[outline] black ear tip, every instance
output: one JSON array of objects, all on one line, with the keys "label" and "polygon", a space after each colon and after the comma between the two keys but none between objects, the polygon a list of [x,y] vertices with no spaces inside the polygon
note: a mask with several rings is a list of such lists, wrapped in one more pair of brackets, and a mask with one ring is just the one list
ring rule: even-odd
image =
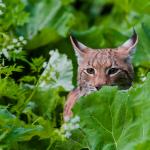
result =
[{"label": "black ear tip", "polygon": [[76,40],[74,36],[72,35],[70,35],[70,39],[72,40]]},{"label": "black ear tip", "polygon": [[133,42],[139,41],[138,40],[138,36],[136,32],[134,26],[133,28],[133,34],[131,38],[132,38]]},{"label": "black ear tip", "polygon": [[137,39],[137,34],[134,27],[133,28],[133,33],[132,37],[136,37]]},{"label": "black ear tip", "polygon": [[73,42],[76,46],[78,43],[78,42],[74,36],[72,35],[70,35],[70,39],[73,45]]}]

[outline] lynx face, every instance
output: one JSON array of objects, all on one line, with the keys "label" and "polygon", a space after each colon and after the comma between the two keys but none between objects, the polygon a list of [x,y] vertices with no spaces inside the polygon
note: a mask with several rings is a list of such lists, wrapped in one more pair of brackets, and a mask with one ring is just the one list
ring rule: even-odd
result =
[{"label": "lynx face", "polygon": [[130,55],[132,54],[133,50],[137,43],[138,39],[137,34],[134,32],[133,36],[121,46],[120,47],[111,49],[112,48],[104,49],[93,49],[86,46],[79,42],[75,39],[71,37],[71,41],[77,56],[78,60],[78,85],[80,90],[80,94],[81,96],[86,95],[91,92],[94,91],[98,90],[104,85],[118,86],[121,89],[126,89],[130,87],[132,83],[133,77],[134,74],[132,65],[130,59]]}]

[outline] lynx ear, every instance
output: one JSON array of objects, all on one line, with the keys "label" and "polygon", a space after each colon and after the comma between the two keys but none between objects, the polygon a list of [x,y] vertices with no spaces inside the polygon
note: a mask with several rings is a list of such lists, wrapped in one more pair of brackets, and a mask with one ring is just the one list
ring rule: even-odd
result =
[{"label": "lynx ear", "polygon": [[87,53],[88,49],[87,51],[88,47],[83,44],[75,39],[73,36],[70,36],[70,39],[73,47],[75,51],[76,55],[78,58],[78,62],[82,62],[81,61],[86,53]]},{"label": "lynx ear", "polygon": [[132,37],[120,46],[119,48],[122,52],[124,49],[124,53],[128,54],[128,55],[133,53],[134,51],[134,49],[136,45],[138,42],[138,37],[134,29],[133,31],[133,33]]}]

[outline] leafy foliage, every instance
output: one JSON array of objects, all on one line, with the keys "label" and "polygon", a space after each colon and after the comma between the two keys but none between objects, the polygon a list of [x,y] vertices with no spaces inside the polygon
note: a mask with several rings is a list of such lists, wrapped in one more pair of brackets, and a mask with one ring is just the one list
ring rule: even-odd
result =
[{"label": "leafy foliage", "polygon": [[[38,3],[34,4],[34,8],[33,6],[31,12],[31,18],[30,16],[29,22],[25,28],[26,29],[23,28],[26,37],[30,39],[30,40],[27,46],[28,48],[33,49],[47,44],[51,42],[53,42],[59,39],[61,35],[62,36],[65,37],[67,34],[70,28],[73,24],[74,15],[70,12],[68,7],[71,7],[67,5],[63,8],[64,7],[62,2],[59,0],[58,1],[54,0],[48,1],[50,0],[45,0]],[[60,25],[61,23],[61,27]]]},{"label": "leafy foliage", "polygon": [[[5,31],[11,28],[16,28],[18,26],[24,25],[27,21],[28,23],[28,18],[29,14],[27,12],[23,11],[25,7],[25,5],[19,0],[15,0],[11,1],[7,0],[4,0],[3,3],[4,3],[6,7],[5,8],[4,13],[0,19],[0,26],[1,24],[0,30],[5,30]],[[15,8],[15,9],[12,8],[16,7]]]},{"label": "leafy foliage", "polygon": [[[150,105],[149,101],[150,75],[150,46],[149,42],[150,34],[150,29],[149,27],[150,21],[149,0],[134,0],[130,1],[124,0],[123,1],[117,0],[87,0],[86,3],[82,0],[20,0],[0,0],[0,150],[27,150],[42,150],[40,149],[48,150],[81,150],[85,149],[94,150],[124,150],[128,149],[133,150],[149,150],[150,124],[149,117]],[[69,135],[66,129],[65,133],[62,116],[64,104],[68,93],[76,84],[77,65],[76,58],[69,42],[69,35],[72,34],[88,46],[93,48],[114,47],[121,45],[124,40],[132,33],[133,26],[137,32],[139,37],[139,42],[132,61],[135,69],[135,80],[133,85],[128,91],[120,91],[115,87],[104,87],[99,91],[80,99],[74,109],[74,114],[79,116],[81,121],[77,123],[77,127],[72,127],[75,123],[68,123],[69,131],[73,132]]]},{"label": "leafy foliage", "polygon": [[80,124],[82,129],[86,135],[89,142],[89,146],[91,150],[100,149],[117,149],[121,150],[130,149],[136,149],[139,147],[143,149],[142,147],[148,147],[149,139],[150,123],[148,118],[150,101],[149,95],[150,75],[149,73],[147,79],[141,86],[137,86],[136,88],[132,88],[128,91],[118,91],[117,88],[110,87],[106,87],[101,90],[86,97],[81,99],[79,103],[75,106],[75,111],[81,118],[81,122]]}]

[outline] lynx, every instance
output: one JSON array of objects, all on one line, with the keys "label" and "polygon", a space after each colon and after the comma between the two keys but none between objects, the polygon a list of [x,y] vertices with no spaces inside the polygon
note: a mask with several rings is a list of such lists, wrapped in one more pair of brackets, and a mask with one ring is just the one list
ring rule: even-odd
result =
[{"label": "lynx", "polygon": [[82,96],[84,96],[94,91],[100,90],[102,86],[107,85],[113,86],[117,86],[121,89],[128,89],[132,84],[134,73],[133,68],[131,62],[131,56],[138,41],[138,37],[135,31],[134,32],[132,36],[132,37],[120,46],[117,48],[95,49],[90,48],[78,41],[73,37],[70,37],[72,45],[75,51],[77,57],[78,63],[78,87],[69,93],[64,109],[64,117],[71,117],[72,113],[71,109],[72,109],[76,101]]}]

